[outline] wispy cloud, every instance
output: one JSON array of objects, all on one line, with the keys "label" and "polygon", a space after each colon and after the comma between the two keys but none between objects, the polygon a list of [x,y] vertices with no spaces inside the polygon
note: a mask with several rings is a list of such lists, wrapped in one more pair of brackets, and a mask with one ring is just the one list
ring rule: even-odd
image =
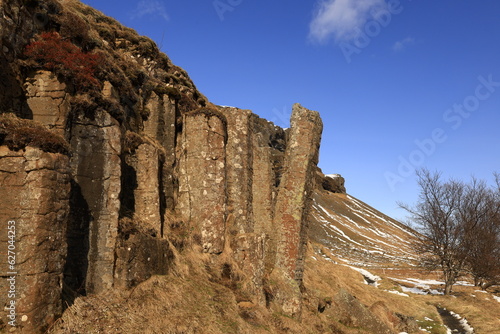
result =
[{"label": "wispy cloud", "polygon": [[318,42],[324,42],[332,37],[338,42],[353,39],[358,35],[366,22],[373,16],[377,9],[386,7],[385,0],[320,0],[311,22],[309,36],[311,40]]},{"label": "wispy cloud", "polygon": [[393,48],[392,46],[393,51],[398,52],[403,51],[406,47],[414,44],[415,43],[415,39],[412,37],[407,37],[403,39],[394,43]]},{"label": "wispy cloud", "polygon": [[167,13],[166,9],[164,5],[161,1],[157,0],[142,0],[139,1],[134,13],[132,15],[132,19],[141,18],[147,16],[157,16],[167,21],[170,19]]}]

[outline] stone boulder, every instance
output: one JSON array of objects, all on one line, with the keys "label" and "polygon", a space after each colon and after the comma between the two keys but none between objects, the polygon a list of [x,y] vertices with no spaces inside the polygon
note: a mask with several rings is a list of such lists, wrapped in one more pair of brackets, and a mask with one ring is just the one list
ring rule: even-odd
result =
[{"label": "stone boulder", "polygon": [[394,334],[395,332],[391,328],[375,315],[357,299],[345,290],[341,288],[340,290],[333,300],[334,306],[339,312],[339,322],[345,326],[352,328],[362,329],[371,333],[384,334]]},{"label": "stone boulder", "polygon": [[329,175],[324,175],[322,178],[322,182],[321,184],[324,190],[334,193],[338,193],[345,194],[346,192],[345,183],[345,179],[339,174],[331,174]]}]

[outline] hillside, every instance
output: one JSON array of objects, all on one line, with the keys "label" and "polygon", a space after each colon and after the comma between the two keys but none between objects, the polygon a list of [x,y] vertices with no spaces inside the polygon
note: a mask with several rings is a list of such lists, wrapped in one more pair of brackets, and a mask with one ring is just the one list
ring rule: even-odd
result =
[{"label": "hillside", "polygon": [[310,235],[312,240],[327,247],[340,259],[348,263],[363,266],[377,267],[412,266],[416,265],[416,256],[411,247],[411,243],[414,238],[414,231],[391,218],[383,214],[348,194],[334,193],[316,190],[313,196],[313,209]]},{"label": "hillside", "polygon": [[[455,287],[452,296],[443,296],[443,282],[439,272],[430,272],[419,266],[418,257],[411,246],[417,232],[387,216],[363,202],[346,193],[344,189],[318,187],[314,192],[309,234],[313,252],[309,265],[317,267],[313,271],[321,278],[329,271],[329,279],[346,288],[365,305],[377,309],[380,302],[395,313],[411,315],[421,332],[446,333],[445,324],[453,329],[457,328],[457,333],[500,333],[500,290],[481,291],[478,287],[473,286],[471,278],[464,277]],[[344,180],[336,174],[334,180],[339,178],[343,186]]]},{"label": "hillside", "polygon": [[[0,0],[0,142],[0,230],[0,251],[11,256],[0,264],[0,332],[26,333],[420,333],[422,328],[437,334],[446,332],[436,306],[448,308],[469,319],[478,332],[493,333],[500,305],[491,293],[475,293],[473,287],[459,286],[457,298],[435,294],[440,282],[422,280],[439,278],[419,270],[410,243],[414,232],[345,193],[344,186],[324,176],[317,168],[323,125],[319,112],[294,104],[288,129],[281,128],[248,110],[214,105],[197,88],[185,71],[171,62],[152,40],[76,0]],[[419,285],[428,284],[429,295],[411,294],[425,290]]]}]

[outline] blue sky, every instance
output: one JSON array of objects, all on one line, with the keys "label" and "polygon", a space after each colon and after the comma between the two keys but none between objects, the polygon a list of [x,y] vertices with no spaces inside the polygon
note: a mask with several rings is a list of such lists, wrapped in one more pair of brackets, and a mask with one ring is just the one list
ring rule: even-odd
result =
[{"label": "blue sky", "polygon": [[500,171],[500,1],[496,0],[399,0],[314,0],[310,1],[208,0],[138,0],[84,0],[88,4],[156,41],[173,62],[187,70],[200,91],[214,103],[248,109],[287,128],[291,107],[296,102],[321,113],[324,124],[320,165],[325,173],[339,173],[345,177],[348,192],[394,218],[403,219],[406,213],[397,208],[397,201],[415,203],[418,194],[413,169],[421,167],[442,171],[445,177],[467,179],[472,175],[493,182],[492,171]]}]

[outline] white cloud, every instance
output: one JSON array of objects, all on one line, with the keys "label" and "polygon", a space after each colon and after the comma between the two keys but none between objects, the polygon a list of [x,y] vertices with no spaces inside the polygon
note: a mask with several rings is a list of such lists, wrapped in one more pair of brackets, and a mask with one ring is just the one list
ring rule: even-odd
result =
[{"label": "white cloud", "polygon": [[403,39],[394,43],[393,48],[392,46],[393,51],[398,52],[403,51],[407,46],[412,45],[415,43],[415,39],[412,37],[407,37]]},{"label": "white cloud", "polygon": [[324,42],[333,36],[336,42],[348,40],[355,38],[363,28],[364,24],[372,17],[376,9],[383,8],[387,6],[384,0],[320,0],[310,25],[309,37],[314,41],[319,42]]},{"label": "white cloud", "polygon": [[158,16],[167,21],[170,20],[165,7],[163,3],[157,0],[140,0],[136,8],[134,13],[132,14],[132,18],[141,18],[147,15],[154,15]]}]

